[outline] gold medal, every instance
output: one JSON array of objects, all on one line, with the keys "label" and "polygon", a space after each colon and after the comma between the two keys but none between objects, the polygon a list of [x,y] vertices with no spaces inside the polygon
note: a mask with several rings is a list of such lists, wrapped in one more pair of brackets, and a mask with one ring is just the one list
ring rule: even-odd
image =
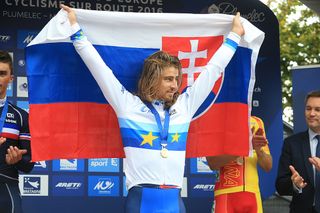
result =
[{"label": "gold medal", "polygon": [[161,157],[166,158],[168,157],[168,149],[165,148],[163,146],[160,152]]}]

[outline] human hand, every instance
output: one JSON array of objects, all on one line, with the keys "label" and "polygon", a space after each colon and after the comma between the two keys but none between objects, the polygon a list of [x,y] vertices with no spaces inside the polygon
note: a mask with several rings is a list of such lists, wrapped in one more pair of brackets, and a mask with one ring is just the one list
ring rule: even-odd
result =
[{"label": "human hand", "polygon": [[6,143],[6,138],[2,137],[0,137],[0,147],[5,141]]},{"label": "human hand", "polygon": [[[254,150],[256,150],[256,152],[259,152],[263,146],[267,145],[268,142],[265,136],[262,128],[259,128],[253,135],[252,140],[252,145]],[[251,130],[253,134],[254,131],[254,129],[252,128]]]},{"label": "human hand", "polygon": [[240,19],[240,12],[237,12],[237,13],[233,20],[232,27],[232,32],[233,32],[239,35],[239,36],[243,36],[245,33],[245,32]]},{"label": "human hand", "polygon": [[320,158],[318,157],[310,157],[309,160],[310,164],[311,163],[315,166],[316,170],[320,172]]},{"label": "human hand", "polygon": [[61,8],[67,12],[68,14],[68,18],[71,25],[73,25],[77,23],[77,20],[76,15],[73,9],[63,4],[60,4],[60,8]]},{"label": "human hand", "polygon": [[303,189],[307,184],[308,183],[304,182],[304,180],[295,169],[291,164],[289,167],[289,168],[292,174],[291,179],[294,185],[301,189]]},{"label": "human hand", "polygon": [[7,150],[6,159],[5,159],[7,164],[11,165],[16,163],[22,159],[22,155],[27,153],[27,150],[25,149],[20,149],[15,146],[10,146]]}]

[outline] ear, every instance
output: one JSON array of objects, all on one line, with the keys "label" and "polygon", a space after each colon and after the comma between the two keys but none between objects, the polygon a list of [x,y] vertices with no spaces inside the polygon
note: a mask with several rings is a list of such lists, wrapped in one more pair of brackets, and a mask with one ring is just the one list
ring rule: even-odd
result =
[{"label": "ear", "polygon": [[14,79],[14,75],[10,75],[10,79],[9,82],[10,84],[13,80]]}]

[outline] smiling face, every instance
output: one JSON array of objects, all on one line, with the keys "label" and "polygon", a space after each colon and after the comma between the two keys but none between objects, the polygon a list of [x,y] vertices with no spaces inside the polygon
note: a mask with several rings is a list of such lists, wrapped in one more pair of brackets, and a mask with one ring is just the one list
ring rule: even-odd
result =
[{"label": "smiling face", "polygon": [[306,102],[305,110],[305,114],[306,122],[309,128],[313,130],[316,133],[320,134],[320,97],[309,97]]},{"label": "smiling face", "polygon": [[178,58],[167,53],[162,51],[158,51],[151,55],[144,61],[143,70],[139,80],[138,87],[138,92],[137,94],[143,102],[151,102],[154,100],[163,100],[165,103],[165,107],[168,108],[174,104],[179,94],[178,90],[181,85],[182,77],[181,64]]},{"label": "smiling face", "polygon": [[156,97],[156,99],[166,101],[164,102],[169,102],[173,100],[174,95],[178,90],[179,75],[179,71],[177,68],[173,67],[168,67],[163,69],[160,79],[158,90]]},{"label": "smiling face", "polygon": [[10,82],[12,82],[13,78],[13,75],[11,75],[11,70],[9,64],[7,63],[0,62],[0,98],[3,99],[6,95],[7,87]]}]

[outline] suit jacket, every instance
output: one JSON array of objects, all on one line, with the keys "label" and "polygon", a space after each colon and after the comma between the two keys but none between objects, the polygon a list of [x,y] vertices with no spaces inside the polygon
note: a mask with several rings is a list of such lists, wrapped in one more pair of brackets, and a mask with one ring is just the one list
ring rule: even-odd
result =
[{"label": "suit jacket", "polygon": [[[309,137],[308,130],[291,136],[285,139],[283,144],[282,151],[279,162],[278,172],[276,182],[276,189],[280,195],[293,195],[292,201],[290,205],[290,213],[307,213],[312,212],[312,208],[314,200],[314,174],[312,166],[308,159],[311,155]],[[304,180],[307,184],[300,194],[293,189],[293,184],[291,180],[291,172],[288,165],[292,165]]]}]

